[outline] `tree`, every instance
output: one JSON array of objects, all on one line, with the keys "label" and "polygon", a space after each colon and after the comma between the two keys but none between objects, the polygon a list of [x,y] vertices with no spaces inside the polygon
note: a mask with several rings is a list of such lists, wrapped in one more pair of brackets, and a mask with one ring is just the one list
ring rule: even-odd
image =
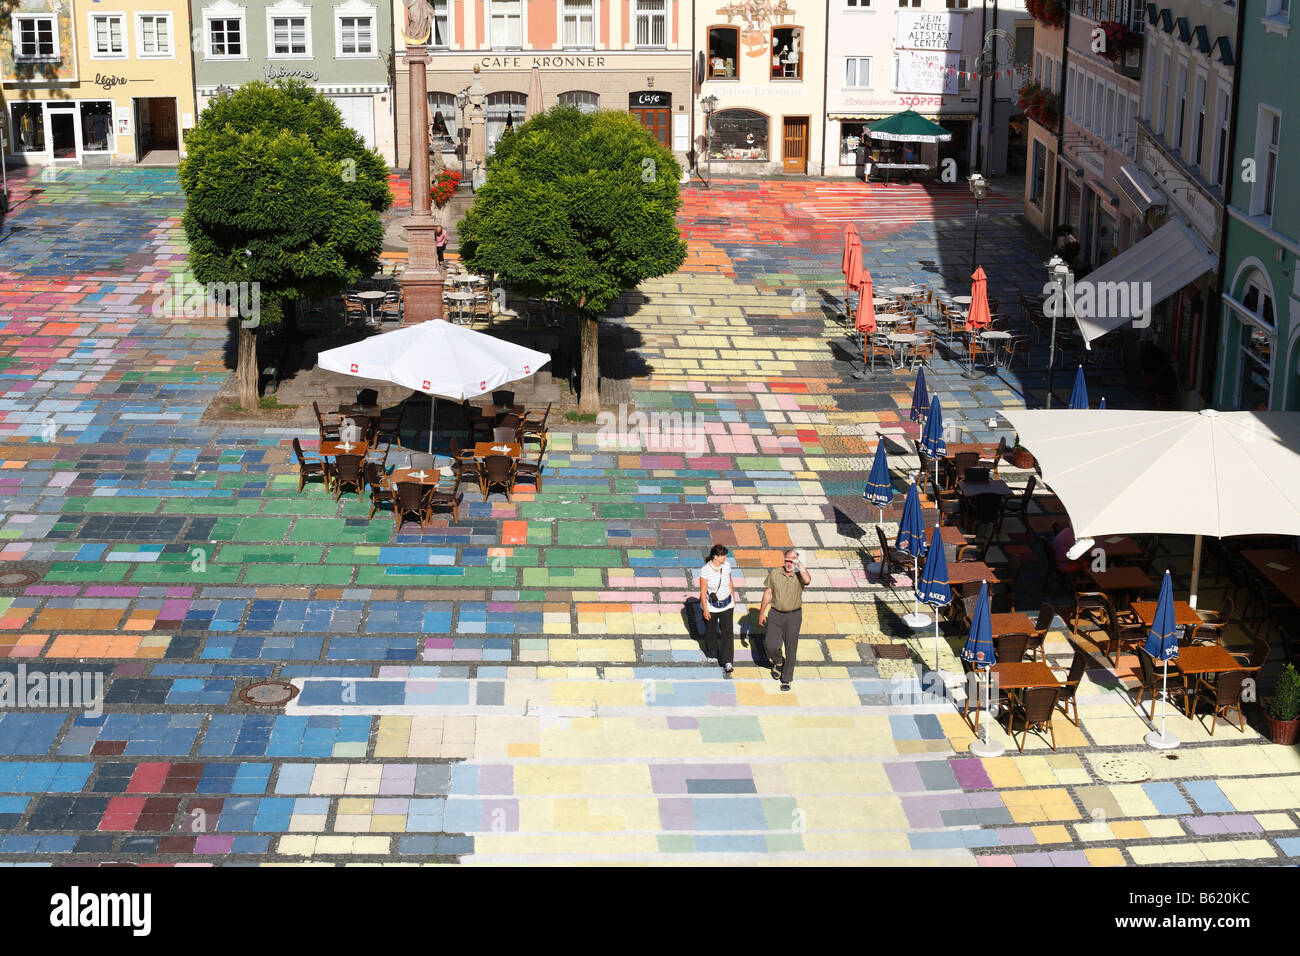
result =
[{"label": "tree", "polygon": [[250,283],[258,292],[260,315],[238,322],[237,384],[240,406],[249,411],[258,405],[257,331],[284,322],[291,334],[295,321],[294,302],[303,296],[330,296],[377,271],[383,236],[381,213],[392,204],[385,162],[347,125],[335,105],[303,82],[282,80],[270,85],[255,81],[211,101],[187,139],[188,155],[177,172],[187,200],[183,223],[190,247],[189,263],[194,276],[200,283]]},{"label": "tree", "polygon": [[581,331],[581,386],[579,411],[590,414],[599,411],[598,322],[614,301],[646,279],[676,272],[685,260],[686,246],[676,226],[681,169],[671,154],[630,114],[609,109],[584,114],[574,107],[558,106],[502,136],[488,165],[489,176],[459,228],[464,258],[475,272],[491,272],[524,295],[554,298],[579,313]]}]

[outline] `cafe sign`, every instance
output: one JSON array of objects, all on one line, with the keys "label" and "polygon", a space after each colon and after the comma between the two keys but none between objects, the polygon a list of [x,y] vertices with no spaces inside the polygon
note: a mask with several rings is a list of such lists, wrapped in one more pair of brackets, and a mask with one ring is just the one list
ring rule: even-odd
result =
[{"label": "cafe sign", "polygon": [[648,90],[639,92],[634,92],[629,95],[630,108],[645,108],[650,107],[671,108],[671,92]]}]

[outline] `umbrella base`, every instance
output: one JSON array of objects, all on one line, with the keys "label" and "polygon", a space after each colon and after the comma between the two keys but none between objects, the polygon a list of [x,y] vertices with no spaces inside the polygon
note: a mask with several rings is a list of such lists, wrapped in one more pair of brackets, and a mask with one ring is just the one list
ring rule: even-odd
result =
[{"label": "umbrella base", "polygon": [[876,561],[878,562],[872,562],[867,565],[867,571],[870,576],[877,577],[881,574],[882,562]]},{"label": "umbrella base", "polygon": [[977,380],[986,377],[986,373],[978,369],[971,368],[962,372],[962,377],[969,380]]},{"label": "umbrella base", "polygon": [[906,615],[902,618],[903,622],[913,629],[918,629],[927,627],[934,622],[930,617],[922,613],[914,612]]},{"label": "umbrella base", "polygon": [[977,737],[968,747],[968,752],[975,756],[983,758],[993,758],[1005,755],[1005,748],[1001,745],[994,742],[987,742]]},{"label": "umbrella base", "polygon": [[1153,731],[1144,736],[1145,743],[1153,749],[1162,750],[1168,750],[1176,748],[1180,745],[1179,739],[1173,734],[1167,731],[1163,734]]}]

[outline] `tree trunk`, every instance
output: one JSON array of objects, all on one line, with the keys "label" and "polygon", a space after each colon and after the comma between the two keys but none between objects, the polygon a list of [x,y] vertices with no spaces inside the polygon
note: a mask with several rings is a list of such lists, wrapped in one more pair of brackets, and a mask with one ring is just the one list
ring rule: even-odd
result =
[{"label": "tree trunk", "polygon": [[258,367],[257,350],[257,329],[245,328],[238,322],[238,346],[236,376],[238,399],[241,408],[245,411],[255,411],[259,406],[258,385],[260,371]]},{"label": "tree trunk", "polygon": [[581,333],[581,369],[580,392],[578,411],[582,414],[598,414],[600,409],[598,352],[599,321],[596,317],[584,315],[580,317]]}]

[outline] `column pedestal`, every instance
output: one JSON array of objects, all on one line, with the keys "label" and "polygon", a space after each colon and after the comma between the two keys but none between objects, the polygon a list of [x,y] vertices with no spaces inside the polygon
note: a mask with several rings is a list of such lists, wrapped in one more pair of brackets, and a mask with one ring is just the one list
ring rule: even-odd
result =
[{"label": "column pedestal", "polygon": [[410,96],[410,134],[411,146],[410,169],[412,200],[412,214],[404,223],[408,248],[408,264],[401,280],[405,300],[403,324],[408,325],[435,319],[443,319],[442,295],[444,274],[437,261],[436,244],[433,234],[437,221],[431,211],[429,164],[429,138],[426,67],[429,61],[425,45],[407,45],[407,55]]}]

